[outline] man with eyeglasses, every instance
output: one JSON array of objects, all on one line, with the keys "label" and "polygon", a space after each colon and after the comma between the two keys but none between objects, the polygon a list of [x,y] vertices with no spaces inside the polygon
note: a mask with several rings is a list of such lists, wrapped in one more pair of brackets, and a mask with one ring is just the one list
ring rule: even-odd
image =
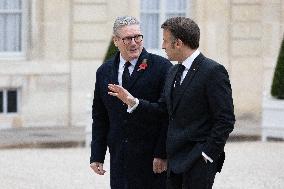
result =
[{"label": "man with eyeglasses", "polygon": [[93,120],[90,165],[94,172],[100,175],[104,175],[105,171],[103,166],[107,147],[109,148],[110,158],[110,184],[112,189],[166,189],[166,172],[167,166],[165,145],[168,121],[167,115],[157,117],[141,114],[129,114],[130,108],[115,97],[108,95],[108,84],[116,84],[122,86],[139,98],[154,102],[158,100],[162,92],[167,72],[172,65],[167,59],[147,52],[143,46],[143,36],[141,31],[139,22],[136,18],[129,16],[125,16],[116,18],[113,28],[113,40],[115,45],[120,50],[117,54],[98,68],[96,75],[96,80],[92,110],[92,116]]}]

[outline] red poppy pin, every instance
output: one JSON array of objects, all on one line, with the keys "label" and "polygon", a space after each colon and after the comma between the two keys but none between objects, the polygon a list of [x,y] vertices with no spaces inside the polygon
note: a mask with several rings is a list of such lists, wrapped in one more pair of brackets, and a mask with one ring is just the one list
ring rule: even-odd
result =
[{"label": "red poppy pin", "polygon": [[142,63],[139,65],[139,69],[136,71],[145,70],[147,68],[148,64],[147,63],[147,59],[143,59]]}]

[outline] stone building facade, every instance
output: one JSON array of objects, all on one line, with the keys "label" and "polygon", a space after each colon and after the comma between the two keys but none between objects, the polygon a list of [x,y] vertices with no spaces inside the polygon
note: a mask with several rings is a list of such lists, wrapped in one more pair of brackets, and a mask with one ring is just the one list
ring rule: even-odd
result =
[{"label": "stone building facade", "polygon": [[161,31],[159,27],[166,17],[176,15],[188,16],[194,19],[199,25],[201,29],[201,37],[200,50],[206,55],[224,65],[227,69],[230,75],[237,118],[245,118],[257,120],[261,118],[262,95],[269,95],[270,86],[273,72],[284,31],[284,0],[132,0],[2,0],[0,4],[0,128],[74,126],[85,126],[95,83],[95,74],[103,59],[112,34],[112,23],[117,16],[124,15],[132,15],[140,18],[145,36],[145,45],[149,51],[161,54]]}]

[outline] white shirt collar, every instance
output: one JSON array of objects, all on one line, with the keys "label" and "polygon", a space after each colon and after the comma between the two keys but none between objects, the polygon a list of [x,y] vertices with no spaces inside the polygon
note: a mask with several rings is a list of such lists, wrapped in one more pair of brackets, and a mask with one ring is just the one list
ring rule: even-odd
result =
[{"label": "white shirt collar", "polygon": [[198,49],[194,51],[192,55],[188,57],[185,61],[181,62],[183,63],[181,64],[185,66],[185,70],[189,70],[192,64],[195,59],[200,53],[200,52]]},{"label": "white shirt collar", "polygon": [[[120,66],[125,66],[123,65],[127,62],[126,61],[121,55],[120,53]],[[129,61],[131,64],[131,66],[135,67],[136,63],[137,63],[138,59],[136,59]]]}]

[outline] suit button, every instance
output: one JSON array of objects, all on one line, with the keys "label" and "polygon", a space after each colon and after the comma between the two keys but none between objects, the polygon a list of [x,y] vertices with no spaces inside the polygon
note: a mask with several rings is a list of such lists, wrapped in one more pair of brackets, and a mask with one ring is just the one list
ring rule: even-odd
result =
[{"label": "suit button", "polygon": [[127,143],[128,143],[128,139],[125,139],[124,142]]}]

